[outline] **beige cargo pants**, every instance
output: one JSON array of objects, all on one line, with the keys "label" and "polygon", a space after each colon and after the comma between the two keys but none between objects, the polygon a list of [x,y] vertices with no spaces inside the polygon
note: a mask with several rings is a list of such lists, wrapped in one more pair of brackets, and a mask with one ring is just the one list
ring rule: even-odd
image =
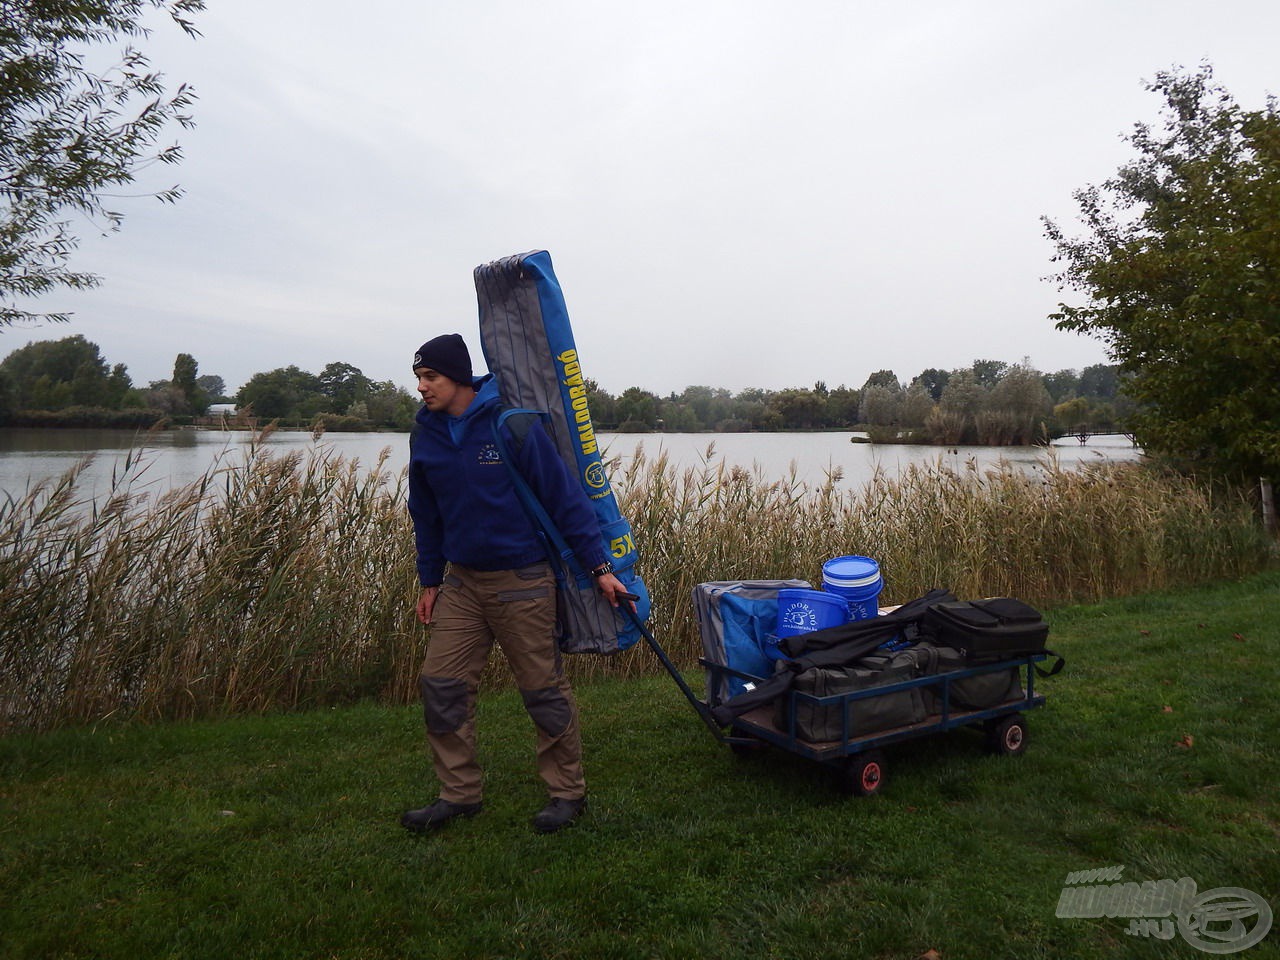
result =
[{"label": "beige cargo pants", "polygon": [[482,571],[451,565],[434,607],[426,658],[419,676],[427,733],[441,798],[454,803],[477,803],[483,796],[483,774],[476,756],[475,704],[478,683],[496,639],[514,675],[527,711],[537,728],[537,769],[552,798],[579,799],[586,794],[577,706],[563,670],[554,635],[555,613],[555,581],[549,565],[543,562],[527,568],[503,571]]}]

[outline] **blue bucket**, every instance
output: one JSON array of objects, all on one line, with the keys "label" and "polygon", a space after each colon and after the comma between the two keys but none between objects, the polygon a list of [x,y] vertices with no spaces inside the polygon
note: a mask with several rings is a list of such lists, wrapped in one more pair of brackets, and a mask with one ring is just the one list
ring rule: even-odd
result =
[{"label": "blue bucket", "polygon": [[818,590],[797,588],[789,588],[778,591],[778,607],[776,633],[766,640],[766,653],[774,659],[784,659],[786,655],[777,649],[776,641],[790,636],[841,625],[849,621],[849,608],[843,599],[830,593]]},{"label": "blue bucket", "polygon": [[849,616],[846,603],[841,598],[824,591],[800,588],[786,588],[778,592],[777,636],[785,637],[841,625],[848,622]]},{"label": "blue bucket", "polygon": [[847,602],[851,620],[857,620],[878,616],[878,597],[883,588],[883,581],[877,561],[871,558],[862,556],[843,556],[828,560],[823,566],[823,584],[826,591],[841,597]]}]

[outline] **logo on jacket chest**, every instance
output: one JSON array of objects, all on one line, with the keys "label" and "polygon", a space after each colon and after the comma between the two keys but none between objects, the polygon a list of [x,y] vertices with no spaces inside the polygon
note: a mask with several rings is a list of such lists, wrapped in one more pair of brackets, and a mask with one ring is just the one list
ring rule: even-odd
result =
[{"label": "logo on jacket chest", "polygon": [[477,463],[484,465],[502,463],[501,456],[496,444],[490,442],[481,445],[477,455]]}]

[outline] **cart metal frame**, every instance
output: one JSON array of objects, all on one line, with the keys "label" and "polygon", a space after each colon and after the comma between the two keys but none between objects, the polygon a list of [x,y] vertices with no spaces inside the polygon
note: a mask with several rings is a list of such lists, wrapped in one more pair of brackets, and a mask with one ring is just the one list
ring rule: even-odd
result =
[{"label": "cart metal frame", "polygon": [[[789,719],[786,729],[780,729],[775,722],[773,704],[759,707],[734,719],[726,732],[711,715],[716,705],[698,697],[652,633],[631,614],[646,641],[716,740],[742,754],[769,745],[833,767],[843,775],[846,789],[861,796],[877,793],[884,782],[884,761],[881,749],[897,742],[928,736],[965,726],[984,728],[989,746],[994,752],[1012,756],[1025,750],[1027,733],[1024,712],[1043,706],[1046,697],[1035,690],[1036,663],[1047,659],[1043,652],[840,694],[819,697],[793,690],[787,692],[792,708],[799,702],[840,710],[842,735],[839,740],[818,742],[801,739],[795,731],[795,708],[785,711]],[[922,722],[860,734],[849,729],[849,702],[900,692],[912,688],[936,687],[940,710]],[[952,707],[951,684],[975,675],[1020,668],[1024,695],[978,710]],[[730,676],[747,684],[761,684],[765,679],[701,658],[698,663],[711,674],[711,689],[720,689],[720,680]]]},{"label": "cart metal frame", "polygon": [[[838,761],[851,755],[901,741],[969,725],[975,725],[1039,707],[1045,703],[1045,695],[1036,693],[1034,663],[1046,659],[1045,654],[1036,654],[940,674],[929,675],[851,692],[820,697],[793,690],[783,695],[792,699],[787,729],[780,729],[773,721],[773,707],[762,707],[734,719],[731,729],[746,736],[721,735],[724,742],[741,745],[761,741],[820,762]],[[939,687],[940,712],[920,722],[859,735],[849,729],[849,702],[900,692],[914,687]],[[975,710],[951,707],[951,683],[980,674],[1013,669],[1022,669],[1024,695],[984,709]],[[839,740],[815,742],[802,739],[795,734],[795,707],[801,701],[816,707],[840,709],[841,713],[841,736]],[[715,676],[731,676],[748,683],[760,683],[764,680],[700,658],[700,664]],[[699,700],[695,709],[708,715],[714,705]]]}]

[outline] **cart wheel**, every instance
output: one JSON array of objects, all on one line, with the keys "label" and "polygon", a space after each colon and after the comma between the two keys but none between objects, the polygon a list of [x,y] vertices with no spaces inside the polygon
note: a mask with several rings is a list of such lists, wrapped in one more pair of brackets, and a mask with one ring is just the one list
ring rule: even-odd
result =
[{"label": "cart wheel", "polygon": [[885,767],[882,755],[875,750],[862,754],[853,756],[847,763],[844,772],[844,786],[849,793],[859,796],[872,796],[877,794],[883,785],[885,777]]},{"label": "cart wheel", "polygon": [[1025,719],[1020,713],[1014,713],[998,719],[991,726],[988,733],[988,745],[991,751],[1000,755],[1011,756],[1020,755],[1025,751],[1028,737],[1028,732]]}]

